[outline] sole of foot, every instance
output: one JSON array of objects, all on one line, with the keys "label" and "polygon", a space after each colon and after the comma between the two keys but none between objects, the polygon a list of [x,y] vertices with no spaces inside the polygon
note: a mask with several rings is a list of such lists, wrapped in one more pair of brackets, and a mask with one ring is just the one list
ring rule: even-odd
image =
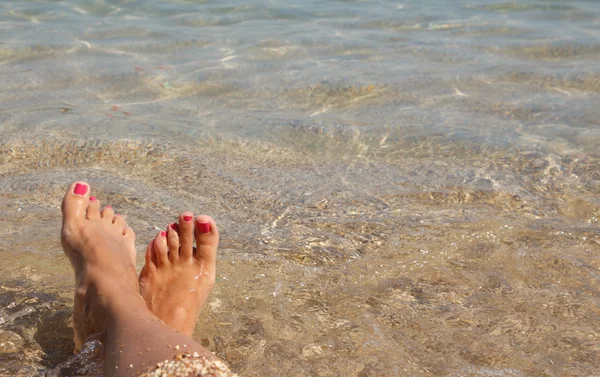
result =
[{"label": "sole of foot", "polygon": [[148,245],[146,252],[146,262],[140,274],[139,281],[140,292],[151,312],[170,326],[180,332],[189,336],[193,334],[199,314],[215,284],[216,274],[216,259],[219,236],[217,227],[215,222],[210,216],[202,215],[196,217],[190,212],[185,212],[180,215],[177,223],[170,224],[165,231],[160,231]]}]

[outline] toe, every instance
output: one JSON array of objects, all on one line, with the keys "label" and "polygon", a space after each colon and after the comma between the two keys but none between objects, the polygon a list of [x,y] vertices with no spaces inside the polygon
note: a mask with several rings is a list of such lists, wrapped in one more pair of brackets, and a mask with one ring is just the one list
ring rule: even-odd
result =
[{"label": "toe", "polygon": [[110,205],[106,205],[108,206],[105,206],[101,213],[101,217],[105,220],[107,220],[111,222],[113,221],[115,214],[114,210],[113,209]]},{"label": "toe", "polygon": [[94,220],[100,218],[100,209],[99,211],[100,204],[96,197],[94,196],[90,196],[87,210],[86,214],[86,218],[89,220]]},{"label": "toe", "polygon": [[156,266],[157,260],[153,245],[154,241],[150,241],[148,244],[145,255],[145,264],[140,274],[140,278],[156,273]]},{"label": "toe", "polygon": [[157,261],[157,266],[160,267],[169,264],[168,250],[166,236],[166,232],[161,230],[157,235],[153,243]]},{"label": "toe", "polygon": [[136,235],[132,228],[128,226],[125,226],[122,233],[124,237],[128,238],[131,241],[135,242]]},{"label": "toe", "polygon": [[122,234],[127,242],[131,244],[133,247],[133,251],[131,252],[131,256],[134,267],[136,265],[136,261],[135,242],[136,237],[135,233],[132,228],[128,226],[127,227],[126,223],[123,229]]},{"label": "toe", "polygon": [[90,189],[87,183],[79,181],[72,184],[64,197],[62,205],[63,215],[63,222],[68,223],[83,220],[85,217],[86,210],[88,206]]},{"label": "toe", "polygon": [[177,223],[173,223],[168,226],[167,231],[167,242],[169,253],[169,259],[173,262],[180,257],[179,252],[180,245],[179,241],[179,237],[177,231]]},{"label": "toe", "polygon": [[113,219],[113,221],[112,221],[114,225],[121,229],[124,229],[126,226],[126,222],[122,215],[118,214],[116,214]]},{"label": "toe", "polygon": [[189,212],[185,212],[180,215],[179,220],[179,234],[180,250],[179,252],[181,257],[188,259],[192,257],[193,253],[194,227],[194,217],[193,213]]},{"label": "toe", "polygon": [[201,261],[208,267],[208,271],[214,274],[215,269],[217,249],[219,241],[219,233],[215,221],[209,216],[205,215],[201,215],[196,218],[195,236],[196,242],[196,248],[195,259]]}]

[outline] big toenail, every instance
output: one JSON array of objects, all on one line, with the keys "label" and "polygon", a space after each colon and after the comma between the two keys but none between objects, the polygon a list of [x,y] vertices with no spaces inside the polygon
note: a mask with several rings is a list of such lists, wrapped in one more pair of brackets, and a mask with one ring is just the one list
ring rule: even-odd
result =
[{"label": "big toenail", "polygon": [[85,195],[87,192],[88,188],[86,185],[80,184],[76,184],[76,185],[73,190],[74,194],[81,195]]},{"label": "big toenail", "polygon": [[184,221],[188,222],[188,223],[192,221],[193,217],[194,216],[183,216]]},{"label": "big toenail", "polygon": [[91,201],[95,201],[98,199],[94,196],[92,196],[88,199]]},{"label": "big toenail", "polygon": [[163,237],[165,237],[167,233],[165,231],[161,231],[160,235]]},{"label": "big toenail", "polygon": [[209,233],[211,230],[211,224],[209,223],[202,223],[198,222],[197,224],[198,230],[199,228],[200,233]]}]

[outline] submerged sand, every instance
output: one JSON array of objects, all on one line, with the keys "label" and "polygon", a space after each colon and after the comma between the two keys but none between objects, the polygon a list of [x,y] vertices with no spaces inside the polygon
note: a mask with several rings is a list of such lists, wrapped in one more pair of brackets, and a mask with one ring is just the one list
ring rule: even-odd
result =
[{"label": "submerged sand", "polygon": [[310,4],[268,2],[110,1],[0,2],[0,245],[0,375],[27,376],[48,373],[72,354],[70,320],[74,279],[60,248],[60,201],[70,181],[88,180],[95,196],[121,213],[136,232],[139,269],[146,242],[185,210],[213,215],[221,231],[217,286],[201,316],[194,337],[243,376],[595,376],[600,368],[600,107],[596,5],[587,1],[455,2],[317,2]]},{"label": "submerged sand", "polygon": [[[589,154],[563,156],[453,144],[433,139],[399,141],[392,151],[369,149],[362,157],[333,162],[327,153],[278,147],[263,143],[206,140],[197,144],[160,145],[130,142],[75,142],[13,143],[2,147],[2,274],[2,349],[4,373],[26,374],[39,368],[50,368],[69,356],[72,345],[68,319],[72,292],[70,270],[59,246],[60,198],[67,182],[77,179],[88,179],[96,196],[122,213],[138,235],[139,264],[146,241],[184,209],[212,214],[221,225],[222,236],[217,287],[203,313],[195,337],[243,375],[455,375],[484,375],[492,370],[511,375],[586,375],[598,367],[598,279],[600,242],[597,157]],[[340,136],[328,144],[349,151],[357,140]],[[303,138],[322,138],[299,130]]]}]

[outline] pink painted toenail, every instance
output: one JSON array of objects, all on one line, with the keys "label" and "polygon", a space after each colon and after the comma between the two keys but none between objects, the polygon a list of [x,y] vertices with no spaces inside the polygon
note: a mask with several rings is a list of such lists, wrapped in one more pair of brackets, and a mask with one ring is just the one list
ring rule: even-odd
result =
[{"label": "pink painted toenail", "polygon": [[200,221],[197,225],[198,229],[199,229],[200,233],[209,233],[211,230],[211,224],[209,223],[200,223]]},{"label": "pink painted toenail", "polygon": [[104,209],[112,209],[112,206],[108,205],[104,207],[106,208]]},{"label": "pink painted toenail", "polygon": [[87,192],[88,188],[86,185],[80,184],[76,184],[76,185],[73,190],[74,194],[81,195],[85,195]]},{"label": "pink painted toenail", "polygon": [[164,237],[167,235],[167,232],[163,231],[162,230],[160,234],[163,238]]},{"label": "pink painted toenail", "polygon": [[178,231],[178,227],[179,228],[177,223],[172,223],[171,225],[170,223],[170,228],[176,231]]},{"label": "pink painted toenail", "polygon": [[194,216],[183,216],[184,221],[188,222],[188,223],[192,221],[193,217]]},{"label": "pink painted toenail", "polygon": [[97,200],[95,196],[92,196],[88,199],[91,201],[96,201]]}]

